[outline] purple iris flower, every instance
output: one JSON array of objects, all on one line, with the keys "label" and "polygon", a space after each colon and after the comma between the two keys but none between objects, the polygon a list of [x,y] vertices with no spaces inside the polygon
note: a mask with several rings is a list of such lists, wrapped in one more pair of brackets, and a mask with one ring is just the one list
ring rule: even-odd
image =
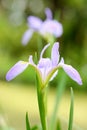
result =
[{"label": "purple iris flower", "polygon": [[57,38],[61,36],[63,32],[63,28],[61,23],[56,20],[52,19],[52,13],[50,9],[48,8],[46,8],[45,11],[46,16],[46,20],[44,21],[43,22],[40,18],[33,16],[29,16],[27,20],[28,22],[29,29],[25,32],[22,38],[22,44],[25,45],[29,42],[34,32],[37,32],[42,36],[47,39],[47,38],[49,35],[53,36]]},{"label": "purple iris flower", "polygon": [[40,30],[40,34],[44,37],[47,37],[47,35],[51,35],[52,37],[52,35],[57,38],[58,37],[60,37],[62,35],[63,31],[61,23],[57,22],[59,21],[53,20],[48,20],[50,19],[44,21]]},{"label": "purple iris flower", "polygon": [[22,61],[17,62],[8,72],[6,76],[6,78],[9,82],[11,80],[24,71],[28,66],[32,66],[34,69],[37,75],[39,81],[43,87],[46,86],[46,85],[51,79],[52,81],[57,74],[59,69],[59,68],[63,68],[66,73],[67,73],[69,77],[75,81],[80,85],[82,85],[82,81],[80,76],[78,72],[70,65],[68,65],[64,63],[64,59],[62,57],[60,61],[59,48],[59,43],[57,42],[55,42],[52,48],[51,54],[51,58],[43,58],[43,55],[45,51],[50,45],[51,44],[47,44],[43,49],[41,52],[39,62],[36,64],[34,63],[32,55],[29,56],[29,60],[28,62]]}]

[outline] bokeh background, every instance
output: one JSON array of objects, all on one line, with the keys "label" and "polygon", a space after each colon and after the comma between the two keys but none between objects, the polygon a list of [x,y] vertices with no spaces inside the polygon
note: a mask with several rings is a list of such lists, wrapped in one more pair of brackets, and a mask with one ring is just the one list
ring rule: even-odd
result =
[{"label": "bokeh background", "polygon": [[[45,8],[48,7],[52,10],[54,19],[55,19],[62,23],[63,27],[63,35],[56,40],[60,42],[60,55],[65,58],[65,63],[70,64],[78,70],[81,76],[83,81],[83,85],[81,87],[69,78],[66,87],[66,91],[61,102],[62,102],[60,106],[59,113],[60,116],[66,125],[69,109],[69,103],[70,93],[69,91],[70,87],[73,87],[75,94],[75,109],[74,120],[76,125],[82,128],[81,130],[87,129],[87,0],[71,0],[73,1],[67,0],[48,0],[50,1],[42,0],[0,0],[0,126],[5,125],[3,126],[11,128],[18,130],[25,130],[25,115],[26,111],[29,111],[31,123],[37,123],[39,120],[37,104],[36,90],[35,85],[35,78],[34,71],[30,69],[25,70],[22,74],[13,80],[9,83],[6,81],[5,76],[7,72],[17,61],[22,60],[28,61],[27,60],[30,54],[34,55],[37,51],[38,41],[38,35],[39,34],[35,33],[27,46],[23,46],[21,42],[24,32],[28,29],[27,24],[27,17],[30,15],[39,16],[43,21],[46,17],[44,11]],[[60,79],[61,74],[59,74],[50,84],[52,90],[49,95],[49,106],[48,114],[50,119],[50,114],[52,110],[53,105],[53,101],[57,84]],[[47,42],[42,37],[43,47]],[[60,72],[63,73],[63,71]]]}]

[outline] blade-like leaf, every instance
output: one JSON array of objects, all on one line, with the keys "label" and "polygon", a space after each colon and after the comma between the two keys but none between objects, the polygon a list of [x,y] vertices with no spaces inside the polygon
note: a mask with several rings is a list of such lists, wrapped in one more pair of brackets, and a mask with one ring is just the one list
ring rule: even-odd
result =
[{"label": "blade-like leaf", "polygon": [[28,116],[28,112],[26,112],[26,130],[31,130],[29,121]]},{"label": "blade-like leaf", "polygon": [[68,130],[72,130],[73,126],[73,117],[74,105],[74,98],[73,89],[71,87],[71,103],[70,108],[69,121]]},{"label": "blade-like leaf", "polygon": [[66,85],[67,77],[65,73],[63,73],[62,77],[59,84],[58,84],[56,92],[56,95],[54,107],[51,119],[49,128],[50,130],[54,130],[56,125],[57,118],[57,114],[60,102],[62,96],[64,92]]},{"label": "blade-like leaf", "polygon": [[59,119],[57,122],[56,130],[63,130],[61,128],[61,124]]},{"label": "blade-like leaf", "polygon": [[31,130],[38,130],[38,126],[34,126]]}]

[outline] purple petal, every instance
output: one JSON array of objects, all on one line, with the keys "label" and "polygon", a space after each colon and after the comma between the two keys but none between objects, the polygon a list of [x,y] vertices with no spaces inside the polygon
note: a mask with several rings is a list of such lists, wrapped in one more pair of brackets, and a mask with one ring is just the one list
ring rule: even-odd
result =
[{"label": "purple petal", "polygon": [[22,38],[22,43],[23,45],[27,45],[27,44],[30,40],[34,32],[31,28],[30,30],[27,30],[24,34]]},{"label": "purple petal", "polygon": [[30,55],[29,58],[29,64],[31,64],[31,65],[36,67],[36,64],[34,63],[32,55]]},{"label": "purple petal", "polygon": [[58,69],[52,76],[50,79],[51,82],[57,75],[58,73]]},{"label": "purple petal", "polygon": [[59,49],[58,51],[59,47],[59,43],[57,42],[55,42],[52,48],[52,50],[51,57],[53,66],[56,66],[58,63],[60,55],[59,54]]},{"label": "purple petal", "polygon": [[74,69],[71,65],[61,64],[60,62],[60,65],[68,75],[70,78],[71,76],[71,80],[72,79],[75,81],[80,85],[82,85],[82,81],[80,76],[76,69]]},{"label": "purple petal", "polygon": [[59,64],[64,64],[64,60],[63,57],[62,57]]},{"label": "purple petal", "polygon": [[45,12],[47,19],[52,19],[52,11],[49,9],[51,8],[47,8],[46,7]]},{"label": "purple petal", "polygon": [[45,20],[42,25],[41,29],[39,30],[41,35],[46,36],[48,34],[54,35],[56,37],[60,37],[61,36],[63,32],[63,28],[61,23],[60,23],[55,20]]},{"label": "purple petal", "polygon": [[[50,59],[51,58],[41,58],[39,61],[38,65],[37,65],[39,69],[41,68],[45,68],[46,71],[46,68],[50,69],[48,68],[52,67],[52,63]],[[47,71],[48,71],[48,70],[47,69]]]},{"label": "purple petal", "polygon": [[42,75],[40,69],[37,67],[39,66],[34,63],[32,55],[30,55],[29,58],[29,65],[32,66],[37,74],[38,78],[40,83],[42,84]]},{"label": "purple petal", "polygon": [[40,18],[33,16],[29,16],[28,19],[28,23],[29,27],[35,30],[39,30],[39,28],[40,28],[42,24],[42,20]]},{"label": "purple petal", "polygon": [[43,81],[45,80],[48,75],[48,73],[51,69],[52,67],[52,63],[50,59],[48,58],[41,58],[39,61],[38,65],[37,66],[39,70],[41,73]]},{"label": "purple petal", "polygon": [[10,69],[6,75],[6,80],[10,81],[11,80],[21,73],[28,67],[29,63],[28,62],[20,61],[18,62]]}]

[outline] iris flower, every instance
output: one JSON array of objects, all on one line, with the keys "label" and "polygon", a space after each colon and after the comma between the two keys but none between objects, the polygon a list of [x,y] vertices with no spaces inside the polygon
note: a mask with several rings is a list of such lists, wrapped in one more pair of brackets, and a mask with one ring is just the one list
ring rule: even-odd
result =
[{"label": "iris flower", "polygon": [[46,8],[45,11],[46,17],[46,19],[47,20],[43,21],[39,18],[34,16],[29,16],[27,20],[28,22],[29,29],[25,32],[22,38],[22,44],[25,45],[29,42],[34,32],[37,32],[46,39],[50,36],[50,35],[55,37],[56,38],[60,37],[61,36],[63,32],[63,28],[61,23],[56,20],[52,19],[52,13],[50,9],[48,8]]},{"label": "iris flower", "polygon": [[69,77],[75,81],[80,85],[82,85],[82,81],[80,76],[76,69],[75,69],[70,65],[68,65],[64,63],[64,59],[62,57],[60,61],[59,58],[60,60],[59,49],[59,43],[57,42],[55,42],[52,48],[51,54],[51,58],[44,58],[43,55],[45,51],[50,45],[51,44],[47,44],[42,50],[40,56],[40,58],[37,64],[35,64],[33,60],[33,56],[31,55],[29,56],[29,60],[28,62],[22,61],[17,62],[8,72],[6,76],[6,78],[9,82],[11,80],[24,71],[28,66],[32,66],[34,69],[37,75],[39,82],[40,83],[42,87],[46,86],[46,85],[51,79],[52,81],[57,74],[59,69],[59,68],[63,68],[63,69],[67,74]]}]

